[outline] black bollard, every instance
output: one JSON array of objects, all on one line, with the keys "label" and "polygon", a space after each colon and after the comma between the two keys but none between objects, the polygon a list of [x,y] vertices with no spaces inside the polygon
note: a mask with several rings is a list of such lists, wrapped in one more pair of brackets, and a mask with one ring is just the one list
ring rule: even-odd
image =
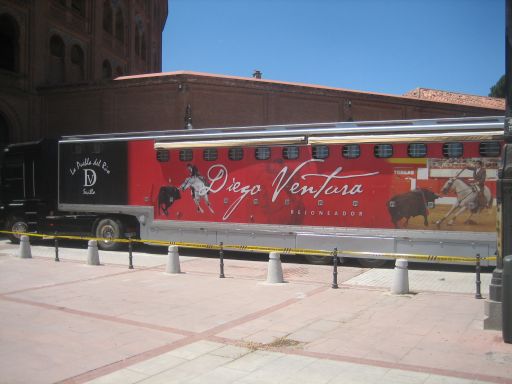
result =
[{"label": "black bollard", "polygon": [[128,248],[129,252],[129,269],[134,269],[133,264],[133,259],[132,254],[133,248],[131,238],[129,238]]},{"label": "black bollard", "polygon": [[223,242],[220,242],[219,256],[220,262],[220,273],[219,278],[225,278],[224,271],[224,257],[223,246]]},{"label": "black bollard", "polygon": [[59,246],[58,242],[57,233],[55,233],[55,262],[59,262],[60,261],[59,256]]},{"label": "black bollard", "polygon": [[481,271],[480,258],[480,254],[477,254],[476,257],[476,291],[475,298],[477,299],[481,299],[483,298],[481,294]]},{"label": "black bollard", "polygon": [[333,253],[333,280],[332,287],[333,289],[337,289],[338,288],[337,277],[338,273],[337,271],[338,261],[337,248],[334,248]]}]

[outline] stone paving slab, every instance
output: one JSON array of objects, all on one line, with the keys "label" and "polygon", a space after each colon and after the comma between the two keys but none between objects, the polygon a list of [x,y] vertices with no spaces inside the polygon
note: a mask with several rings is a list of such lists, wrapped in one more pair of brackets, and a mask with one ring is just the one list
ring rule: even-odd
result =
[{"label": "stone paving slab", "polygon": [[[476,274],[461,272],[437,272],[433,275],[432,271],[408,270],[409,283],[409,287],[412,292],[429,291],[449,292],[474,294],[476,290]],[[394,270],[390,269],[372,269],[354,277],[344,283],[348,285],[369,286],[387,288],[391,287],[393,279]],[[492,278],[492,273],[481,273],[481,292],[486,294],[489,290],[489,286]]]},{"label": "stone paving slab", "polygon": [[[228,260],[230,274],[224,279],[218,279],[218,260],[205,258],[182,258],[182,274],[170,275],[165,273],[161,258],[144,255],[138,259],[147,261],[130,270],[119,255],[111,254],[113,262],[95,267],[84,265],[84,250],[62,249],[62,262],[55,263],[47,247],[33,246],[34,259],[21,260],[13,256],[16,248],[0,240],[0,383],[82,383],[86,382],[125,383],[135,382],[150,383],[407,383],[512,383],[512,345],[503,343],[499,332],[482,330],[483,300],[475,300],[472,293],[449,292],[452,287],[474,282],[472,274],[463,274],[446,286],[431,290],[428,284],[415,289],[417,294],[396,296],[388,293],[389,288],[356,284],[357,276],[371,275],[367,269],[345,267],[341,269],[340,289],[331,289],[330,267],[290,264],[284,264],[286,284],[270,285],[262,283],[267,263],[241,260]],[[433,281],[443,278],[445,272],[423,271]]]},{"label": "stone paving slab", "polygon": [[[314,357],[291,355],[279,352],[255,350],[238,347],[238,354],[223,356],[222,351],[229,347],[223,344],[200,341],[174,351],[88,382],[90,384],[133,383],[149,384],[164,383],[225,383],[264,384],[268,383],[297,384],[331,384],[340,383],[364,384],[368,383],[391,384],[443,384],[447,383],[460,384],[469,384],[484,383],[483,381],[442,376],[434,374],[381,367],[373,367],[354,363],[319,359]],[[202,350],[203,354],[197,354],[197,350]]]}]

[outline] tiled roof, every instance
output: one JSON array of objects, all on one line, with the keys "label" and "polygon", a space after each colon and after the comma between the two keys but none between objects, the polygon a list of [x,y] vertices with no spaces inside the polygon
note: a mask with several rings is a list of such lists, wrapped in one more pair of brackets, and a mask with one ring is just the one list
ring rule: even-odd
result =
[{"label": "tiled roof", "polygon": [[404,96],[418,98],[418,99],[449,103],[467,105],[487,108],[500,109],[505,110],[505,99],[473,95],[438,90],[426,88],[417,88],[404,94]]}]

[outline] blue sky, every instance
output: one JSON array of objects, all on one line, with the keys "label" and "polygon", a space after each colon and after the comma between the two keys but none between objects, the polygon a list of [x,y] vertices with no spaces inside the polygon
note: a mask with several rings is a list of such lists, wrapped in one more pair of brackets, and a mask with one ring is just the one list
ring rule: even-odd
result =
[{"label": "blue sky", "polygon": [[227,75],[250,77],[255,69],[259,69],[265,79],[290,82],[296,82],[381,93],[402,94],[417,87],[421,87],[486,96],[490,88],[504,74],[505,62],[504,37],[505,33],[504,0],[169,0],[169,13],[163,36],[163,72],[185,70]]}]

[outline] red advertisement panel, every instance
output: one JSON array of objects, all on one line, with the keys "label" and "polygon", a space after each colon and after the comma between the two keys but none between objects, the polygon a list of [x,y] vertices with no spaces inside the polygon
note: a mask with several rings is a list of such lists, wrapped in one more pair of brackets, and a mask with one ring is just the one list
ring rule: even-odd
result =
[{"label": "red advertisement panel", "polygon": [[441,144],[429,144],[429,158],[412,158],[407,155],[407,144],[394,144],[392,157],[377,158],[374,144],[361,144],[358,158],[343,158],[342,145],[329,145],[326,158],[314,158],[312,146],[299,146],[297,158],[290,159],[283,155],[286,147],[277,146],[258,149],[253,147],[241,149],[217,148],[207,150],[199,148],[180,153],[179,149],[169,150],[169,161],[158,161],[153,140],[129,142],[128,152],[129,180],[129,205],[153,205],[155,219],[164,220],[347,227],[382,228],[397,228],[491,232],[495,230],[495,186],[498,158],[479,158],[477,143],[465,143],[464,157],[449,160],[442,156]]}]

